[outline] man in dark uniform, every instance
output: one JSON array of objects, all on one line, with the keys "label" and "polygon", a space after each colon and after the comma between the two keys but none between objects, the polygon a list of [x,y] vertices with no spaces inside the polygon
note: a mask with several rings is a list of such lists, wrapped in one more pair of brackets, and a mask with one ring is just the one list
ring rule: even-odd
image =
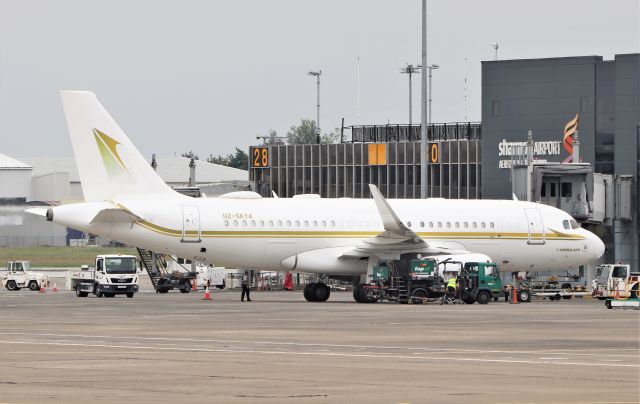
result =
[{"label": "man in dark uniform", "polygon": [[250,280],[249,271],[245,271],[242,277],[242,288],[241,301],[244,301],[245,293],[246,295],[247,301],[249,302],[251,301],[250,296],[250,288],[251,284]]}]

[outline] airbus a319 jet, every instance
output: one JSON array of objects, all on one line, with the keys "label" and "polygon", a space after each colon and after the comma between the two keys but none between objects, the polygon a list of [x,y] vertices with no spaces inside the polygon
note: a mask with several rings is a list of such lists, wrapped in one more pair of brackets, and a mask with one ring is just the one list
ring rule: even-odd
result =
[{"label": "airbus a319 jet", "polygon": [[[263,198],[254,192],[236,192],[213,198],[191,198],[174,191],[158,176],[92,92],[62,91],[62,100],[84,195],[85,202],[27,210],[56,223],[148,250],[233,268],[280,271],[288,270],[321,274],[341,279],[352,279],[355,284],[365,283],[374,265],[382,261],[398,259],[401,254],[414,253],[442,260],[450,259],[462,262],[492,261],[500,264],[503,271],[555,271],[571,269],[598,259],[604,253],[604,244],[596,235],[580,227],[569,214],[550,206],[514,200],[471,200],[419,199],[387,200],[374,185],[370,185],[372,199],[328,199],[313,195],[299,195],[293,198]],[[324,301],[330,296],[329,287],[320,281],[308,287],[307,300]]]}]

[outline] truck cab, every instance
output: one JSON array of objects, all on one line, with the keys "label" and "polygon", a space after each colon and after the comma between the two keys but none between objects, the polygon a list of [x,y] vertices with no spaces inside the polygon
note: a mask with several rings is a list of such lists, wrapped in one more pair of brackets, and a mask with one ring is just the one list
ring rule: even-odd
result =
[{"label": "truck cab", "polygon": [[640,273],[631,271],[630,265],[622,264],[605,264],[597,267],[596,278],[592,282],[592,295],[600,300],[604,300],[610,297],[615,297],[616,293],[622,298],[638,298],[638,286]]},{"label": "truck cab", "polygon": [[[504,295],[504,289],[498,266],[494,263],[476,262],[469,262],[464,265],[460,275],[461,283],[461,299],[466,303],[470,304],[477,301],[480,304],[487,304],[492,298],[495,300]],[[529,301],[529,295],[520,296],[522,301]]]},{"label": "truck cab", "polygon": [[6,274],[3,280],[4,285],[8,290],[15,291],[27,287],[33,291],[37,291],[48,282],[48,277],[44,274],[31,271],[31,265],[30,261],[11,260],[7,263],[6,270]]},{"label": "truck cab", "polygon": [[129,255],[97,255],[94,268],[89,268],[84,266],[80,272],[72,274],[70,287],[75,290],[77,297],[86,297],[89,293],[93,293],[98,297],[113,297],[118,294],[126,294],[127,297],[132,298],[139,288],[138,281],[138,266],[136,257]]}]

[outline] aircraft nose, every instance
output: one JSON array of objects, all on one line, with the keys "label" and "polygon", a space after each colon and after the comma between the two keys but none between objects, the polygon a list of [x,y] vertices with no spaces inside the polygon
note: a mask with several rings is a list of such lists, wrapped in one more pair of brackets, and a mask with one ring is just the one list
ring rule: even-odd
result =
[{"label": "aircraft nose", "polygon": [[605,246],[602,240],[596,235],[592,233],[590,233],[590,237],[591,241],[590,244],[592,244],[592,250],[595,254],[596,259],[599,259],[604,254],[605,250]]}]

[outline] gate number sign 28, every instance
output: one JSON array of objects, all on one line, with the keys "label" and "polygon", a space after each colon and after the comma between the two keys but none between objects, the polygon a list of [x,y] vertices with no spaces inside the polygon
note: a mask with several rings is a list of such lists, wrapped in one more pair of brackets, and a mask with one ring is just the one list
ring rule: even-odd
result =
[{"label": "gate number sign 28", "polygon": [[252,149],[252,167],[257,168],[263,168],[268,167],[269,157],[269,151],[268,147],[256,147]]}]

